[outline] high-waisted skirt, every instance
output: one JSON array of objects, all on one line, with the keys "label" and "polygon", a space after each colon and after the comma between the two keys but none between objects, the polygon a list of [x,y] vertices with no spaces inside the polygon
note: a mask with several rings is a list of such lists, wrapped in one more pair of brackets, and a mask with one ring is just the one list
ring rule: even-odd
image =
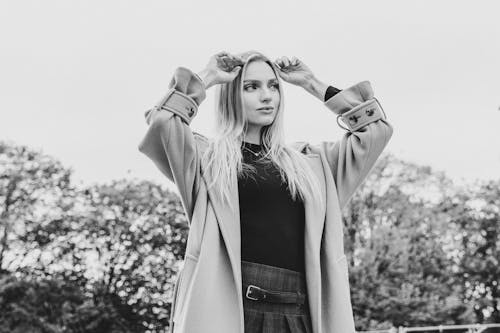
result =
[{"label": "high-waisted skirt", "polygon": [[[303,273],[283,268],[243,261],[241,265],[242,270],[244,318],[245,326],[245,333],[312,333],[311,322],[307,298],[306,281]],[[290,292],[299,292],[306,296],[304,304],[292,303],[272,303],[261,300],[258,301],[250,299],[245,296],[245,290],[248,285],[254,285],[271,291]]]}]

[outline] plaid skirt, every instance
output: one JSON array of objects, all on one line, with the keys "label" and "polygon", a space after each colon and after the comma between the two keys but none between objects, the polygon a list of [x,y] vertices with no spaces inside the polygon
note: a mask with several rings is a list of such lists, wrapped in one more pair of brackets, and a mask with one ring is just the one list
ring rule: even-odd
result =
[{"label": "plaid skirt", "polygon": [[264,289],[275,291],[287,291],[300,292],[306,296],[305,304],[281,303],[273,303],[252,300],[246,297],[244,291],[243,298],[245,333],[312,333],[312,329],[307,296],[305,274],[288,269],[251,262],[241,261],[243,287],[250,285],[255,285]]}]

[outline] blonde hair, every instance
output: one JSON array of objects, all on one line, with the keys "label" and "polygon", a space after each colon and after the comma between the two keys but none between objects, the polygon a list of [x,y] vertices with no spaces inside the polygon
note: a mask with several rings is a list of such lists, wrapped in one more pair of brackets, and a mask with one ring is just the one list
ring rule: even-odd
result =
[{"label": "blonde hair", "polygon": [[271,67],[279,83],[280,99],[279,107],[274,120],[272,124],[263,127],[261,131],[261,141],[266,153],[263,162],[274,164],[279,170],[282,182],[287,183],[292,198],[296,201],[297,195],[303,200],[306,192],[310,198],[320,192],[320,185],[305,157],[297,150],[286,145],[284,141],[284,101],[281,81],[274,64],[265,56],[261,53],[256,51],[250,51],[238,54],[246,61],[237,77],[231,82],[217,85],[215,97],[216,117],[216,135],[209,140],[209,144],[202,157],[205,167],[204,173],[209,175],[212,182],[206,186],[215,188],[215,193],[229,204],[229,184],[240,176],[245,176],[255,172],[255,168],[243,162],[243,157],[241,151],[242,142],[245,138],[246,126],[242,100],[243,88],[243,82],[248,64],[254,61],[263,61]]}]

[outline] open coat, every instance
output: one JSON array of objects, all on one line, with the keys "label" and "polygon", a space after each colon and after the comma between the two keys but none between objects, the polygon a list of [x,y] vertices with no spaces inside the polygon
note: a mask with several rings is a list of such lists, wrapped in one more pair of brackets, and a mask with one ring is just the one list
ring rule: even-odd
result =
[{"label": "open coat", "polygon": [[[184,264],[176,283],[171,318],[172,331],[176,333],[244,333],[244,324],[240,244],[239,202],[237,180],[232,183],[230,189],[232,204],[237,209],[231,210],[205,185],[211,181],[202,173],[201,156],[208,143],[206,137],[191,130],[189,125],[206,95],[204,85],[199,76],[186,68],[180,66],[175,72],[166,95],[155,107],[146,112],[146,120],[149,127],[139,146],[139,151],[147,155],[167,178],[176,184],[190,226]],[[348,127],[341,140],[334,142],[324,142],[314,145],[302,141],[290,145],[302,152],[321,184],[321,192],[316,195],[325,197],[326,205],[312,197],[304,197],[305,215],[305,261],[307,286],[313,333],[351,333],[355,331],[350,295],[347,262],[343,247],[343,227],[341,211],[357,188],[365,179],[389,140],[393,131],[373,93],[370,82],[364,81],[342,91],[325,102],[326,108],[339,116]]]}]

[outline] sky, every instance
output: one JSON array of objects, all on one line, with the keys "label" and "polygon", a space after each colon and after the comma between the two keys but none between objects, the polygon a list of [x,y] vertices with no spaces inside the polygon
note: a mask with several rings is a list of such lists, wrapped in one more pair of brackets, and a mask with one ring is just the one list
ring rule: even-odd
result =
[{"label": "sky", "polygon": [[[492,1],[342,1],[152,1],[111,0],[107,1],[0,1],[0,140],[31,147],[60,160],[64,165],[73,169],[75,182],[84,185],[124,178],[140,178],[171,185],[148,158],[137,150],[147,128],[143,113],[158,102],[168,90],[168,85],[175,69],[182,65],[198,72],[204,68],[211,56],[220,51],[235,53],[256,49],[272,59],[295,56],[303,61],[321,81],[342,89],[364,80],[369,80],[394,129],[394,134],[386,149],[401,159],[432,167],[458,180],[500,179],[500,5]],[[339,140],[345,131],[337,126],[335,115],[318,100],[301,88],[284,83],[286,141],[307,141],[313,143]],[[213,135],[214,101],[212,87],[190,127],[208,136]]]}]

